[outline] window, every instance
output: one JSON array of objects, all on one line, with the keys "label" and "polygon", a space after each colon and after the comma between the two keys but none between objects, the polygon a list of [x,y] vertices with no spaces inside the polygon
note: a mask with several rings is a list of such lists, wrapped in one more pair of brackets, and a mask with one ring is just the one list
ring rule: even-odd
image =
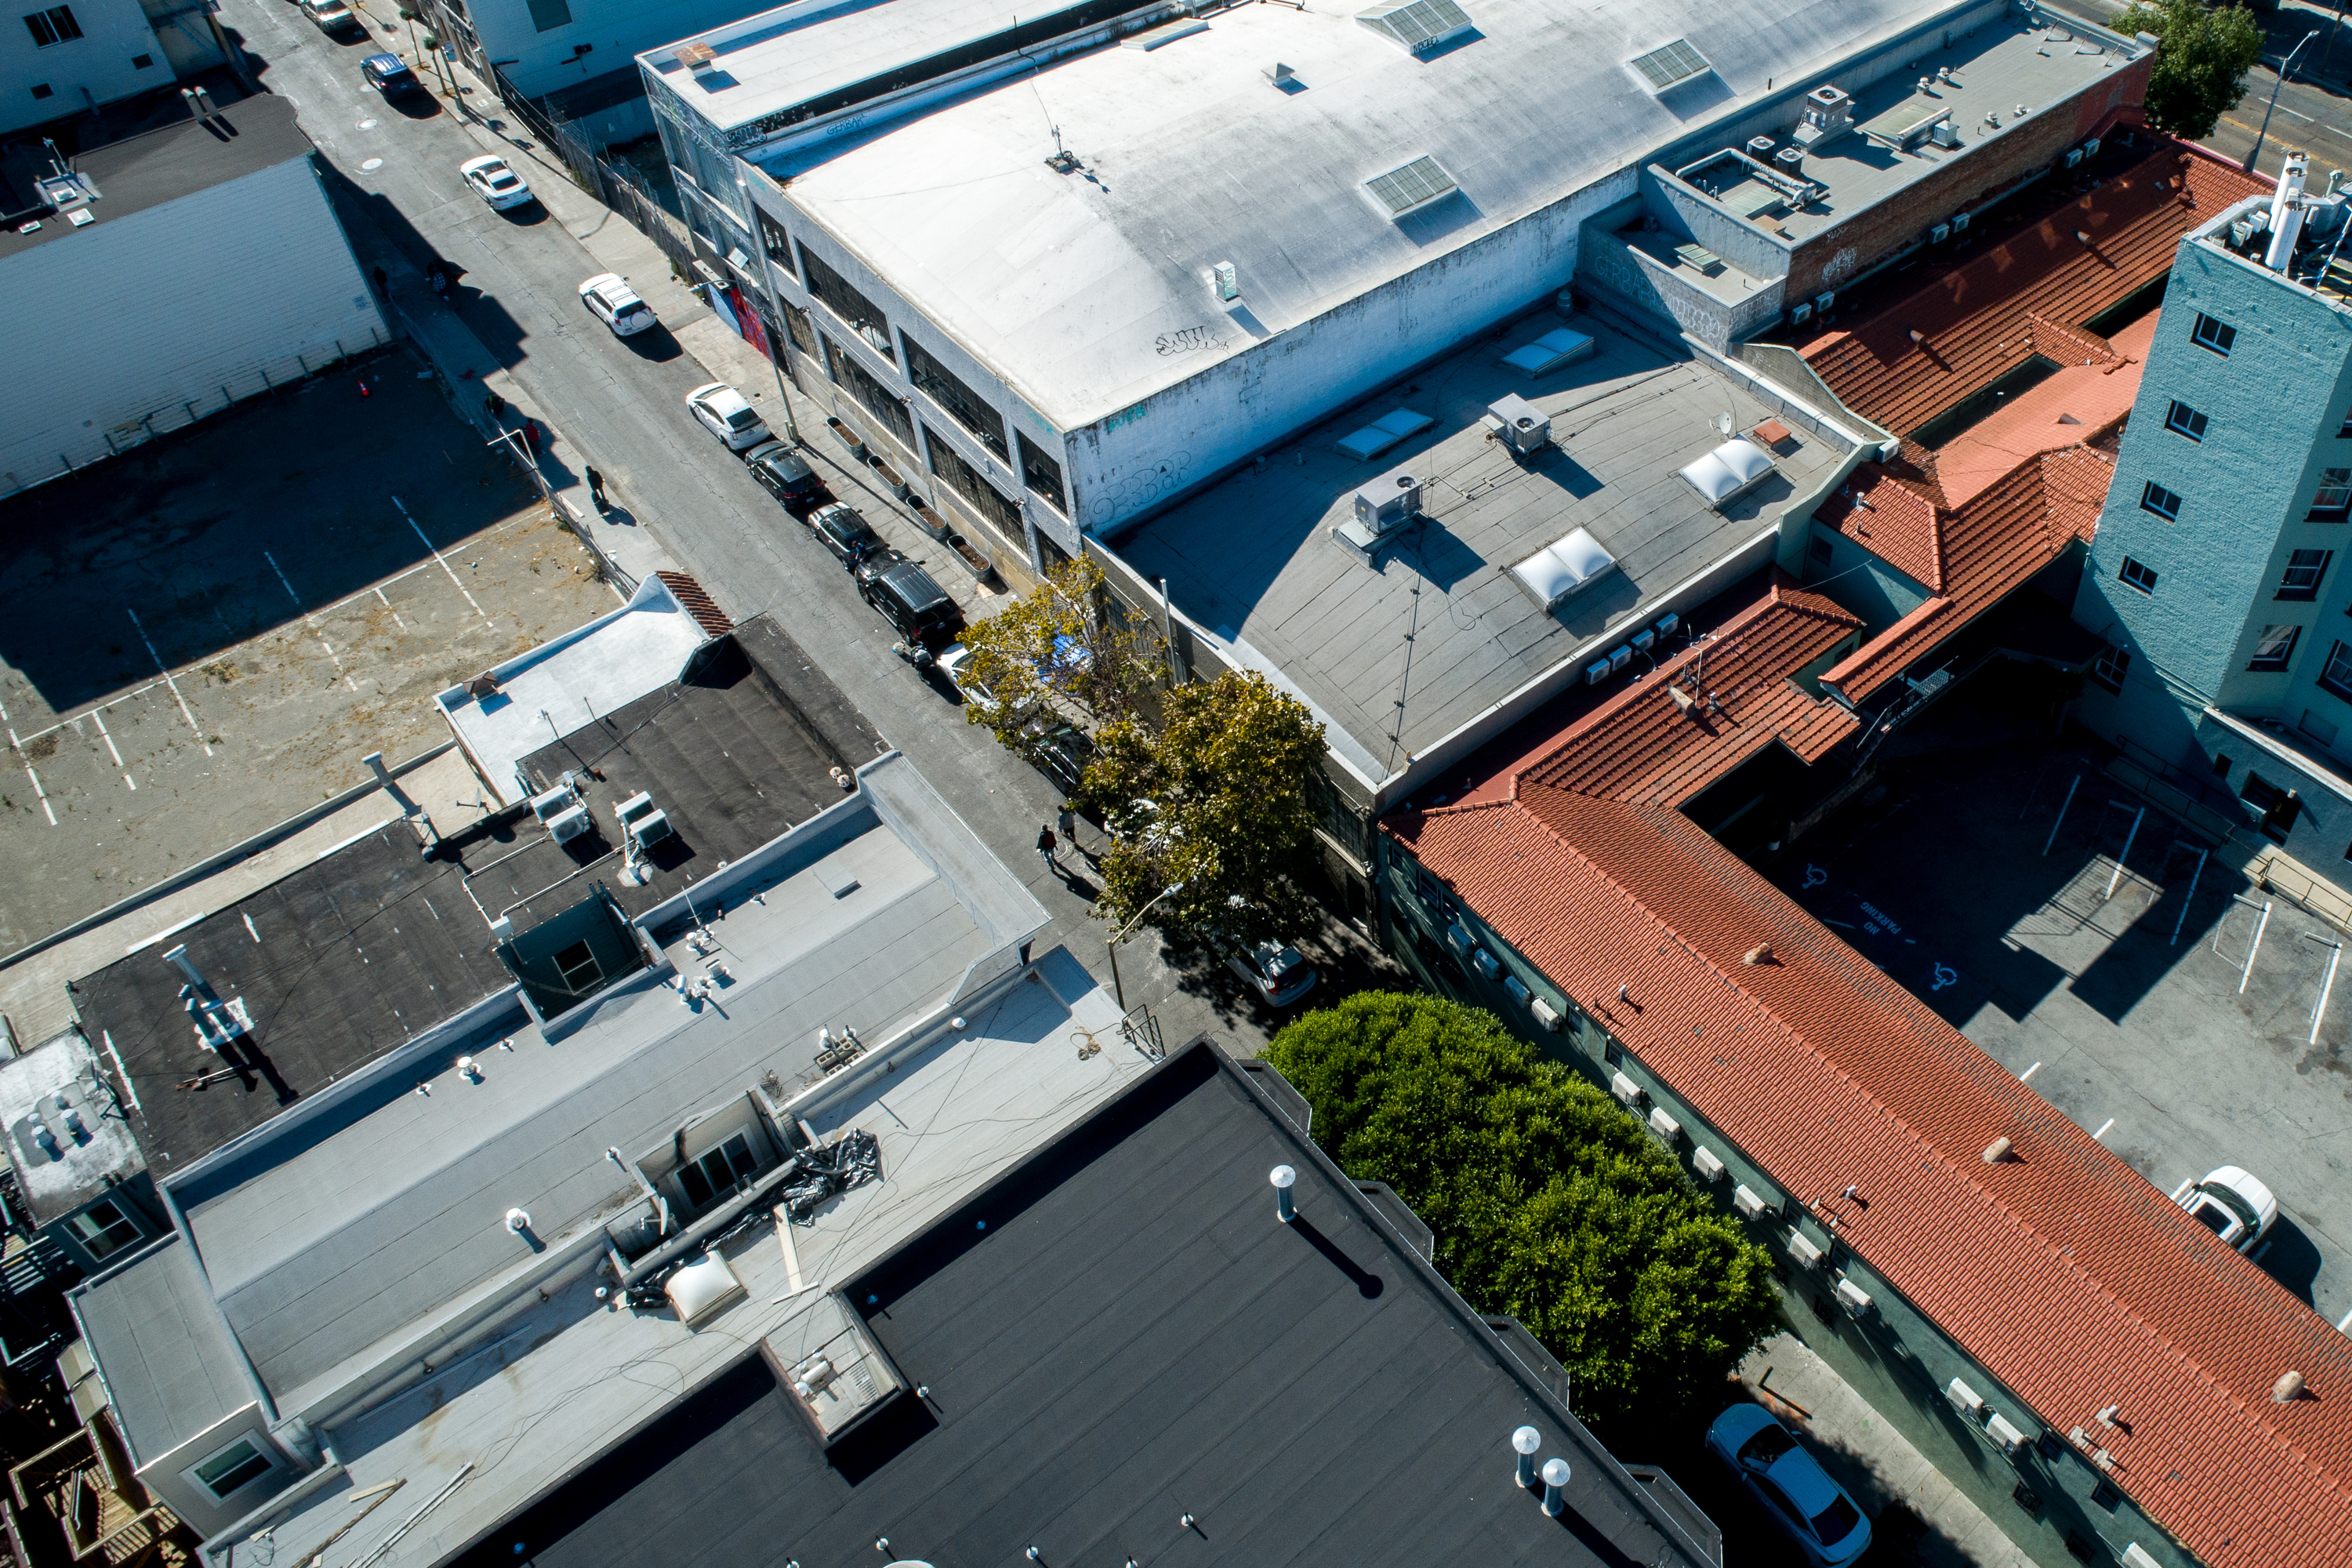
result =
[{"label": "window", "polygon": [[2121,581],[2145,594],[2152,595],[2158,580],[2158,574],[2152,569],[2126,555],[2123,562],[2118,574]]},{"label": "window", "polygon": [[887,360],[898,363],[888,327],[883,312],[824,262],[802,246],[798,247],[809,291]]},{"label": "window", "polygon": [[141,1237],[144,1232],[137,1221],[127,1215],[114,1201],[110,1199],[94,1204],[71,1218],[70,1225],[78,1238],[93,1258],[101,1259]]},{"label": "window", "polygon": [[766,257],[780,264],[789,274],[793,265],[790,243],[785,231],[775,218],[766,211],[755,208],[755,217]]},{"label": "window", "polygon": [[2177,521],[2182,501],[2177,494],[2150,480],[2144,487],[2141,507],[2168,521]]},{"label": "window", "polygon": [[[2226,778],[2232,765],[2231,761],[2226,754],[2217,754],[2213,759],[2210,772],[2213,776]],[[2345,646],[2339,643],[2336,647],[2340,648]]]},{"label": "window", "polygon": [[1805,1215],[1805,1206],[1800,1199],[1792,1194],[1784,1196],[1780,1210],[1782,1221],[1793,1228],[1800,1225]]},{"label": "window", "polygon": [[818,357],[821,353],[809,314],[805,310],[788,301],[781,301],[785,316],[786,325],[793,346],[812,358]]},{"label": "window", "polygon": [[2111,1484],[2102,1481],[2095,1489],[2090,1498],[2091,1503],[2110,1512],[2114,1512],[2121,1501],[2121,1495]]},{"label": "window", "polygon": [[1024,434],[1016,431],[1024,482],[1030,489],[1050,503],[1055,510],[1067,516],[1068,509],[1064,485],[1063,470],[1059,462],[1035,445]]},{"label": "window", "polygon": [[2297,727],[2301,733],[2317,742],[2323,747],[2333,748],[2338,732],[2338,726],[2316,710],[2307,709],[2303,711]]},{"label": "window", "polygon": [[2192,342],[2225,357],[2229,354],[2234,342],[2235,331],[2233,328],[2200,312],[2196,318],[2192,331]]},{"label": "window", "polygon": [[1625,1058],[1622,1047],[1614,1039],[1609,1039],[1604,1047],[1603,1055],[1605,1063],[1612,1068],[1622,1067]]},{"label": "window", "polygon": [[[23,18],[37,47],[47,47],[62,42],[79,39],[84,36],[69,6],[62,5],[26,15]],[[47,96],[37,92],[35,96]]]},{"label": "window", "polygon": [[997,410],[909,337],[905,343],[908,375],[913,384],[1000,459],[1007,456],[1003,418]]},{"label": "window", "polygon": [[187,1473],[217,1500],[224,1500],[275,1468],[274,1460],[250,1438],[240,1438],[191,1468]]},{"label": "window", "polygon": [[2348,503],[2352,503],[2352,468],[2328,468],[2324,470],[2311,506],[2311,515],[2339,520],[2346,514]]},{"label": "window", "polygon": [[2288,798],[2288,792],[2272,784],[2250,770],[2239,793],[2240,798],[2255,810],[2267,813],[2273,810]]},{"label": "window", "polygon": [[2301,628],[2296,626],[2271,625],[2263,627],[2248,667],[2252,671],[2284,670],[2289,666]]},{"label": "window", "polygon": [[925,431],[930,471],[974,508],[987,521],[1012,541],[1024,541],[1026,532],[1018,504],[997,490],[976,468],[927,426]]},{"label": "window", "polygon": [[679,1184],[689,1203],[698,1209],[706,1207],[718,1198],[733,1194],[739,1183],[757,1173],[760,1163],[752,1152],[748,1134],[739,1132],[711,1150],[680,1166],[678,1173]]},{"label": "window", "polygon": [[2352,645],[2338,639],[2333,645],[2325,667],[2318,679],[2318,684],[2333,693],[2352,701]]},{"label": "window", "polygon": [[2338,438],[2352,438],[2352,412],[2347,412],[2339,426]]},{"label": "window", "polygon": [[31,89],[31,97],[37,100],[47,99],[53,95],[54,89],[49,83],[36,83]]},{"label": "window", "polygon": [[2102,649],[2091,667],[2090,674],[2094,679],[2112,691],[2120,694],[2129,666],[2131,654],[2125,648],[2109,647]]},{"label": "window", "polygon": [[150,68],[153,63],[152,56],[148,54],[142,54],[132,57],[131,60],[134,69],[143,69]]},{"label": "window", "polygon": [[2279,600],[2310,601],[2316,598],[2320,584],[2332,556],[2330,551],[2297,549],[2292,552],[2275,598]]},{"label": "window", "polygon": [[2170,402],[2166,423],[2167,427],[2195,441],[2201,441],[2207,426],[2207,416],[2178,400]]},{"label": "window", "polygon": [[536,31],[542,33],[569,25],[572,19],[567,0],[529,0],[528,8]]},{"label": "window", "polygon": [[575,995],[586,995],[597,987],[604,977],[589,943],[583,939],[554,953],[552,961],[562,977],[564,987]]},{"label": "window", "polygon": [[1811,540],[1809,551],[1809,559],[1811,564],[1819,568],[1827,569],[1832,564],[1835,550],[1828,539],[1817,535]]},{"label": "window", "polygon": [[831,337],[820,334],[828,370],[833,380],[848,391],[856,400],[886,424],[903,447],[912,451],[915,442],[912,421],[905,403],[855,359],[843,353]]}]

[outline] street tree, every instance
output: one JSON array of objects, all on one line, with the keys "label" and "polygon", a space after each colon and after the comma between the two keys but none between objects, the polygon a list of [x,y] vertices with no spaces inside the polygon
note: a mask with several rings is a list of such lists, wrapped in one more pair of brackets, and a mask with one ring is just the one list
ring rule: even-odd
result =
[{"label": "street tree", "polygon": [[1003,744],[1026,756],[1042,734],[1058,724],[1070,724],[1090,735],[1139,716],[1139,702],[1166,674],[1164,641],[1146,624],[1141,625],[1107,594],[1102,568],[1083,555],[1055,565],[1038,587],[967,629],[962,639],[971,655],[966,681],[986,691],[986,700],[966,703],[967,721],[991,728]]},{"label": "street tree", "polygon": [[2220,119],[2242,95],[2248,72],[2260,57],[2263,33],[2252,14],[2242,6],[2210,10],[2199,0],[2138,0],[2117,14],[2106,26],[2126,37],[2145,31],[2159,40],[2146,97],[2149,119],[2158,130],[2192,141],[2210,136]]},{"label": "street tree", "polygon": [[1310,927],[1315,914],[1300,885],[1311,852],[1313,819],[1308,793],[1324,751],[1323,729],[1303,704],[1254,672],[1180,686],[1163,694],[1156,730],[1138,715],[1103,730],[1081,784],[1082,805],[1103,816],[1113,836],[1102,861],[1097,914],[1119,925],[1149,910],[1149,922],[1181,942],[1283,940]]},{"label": "street tree", "polygon": [[1659,1418],[1678,1409],[1706,1412],[1733,1368],[1771,1329],[1777,1310],[1769,1255],[1699,1192],[1644,1128],[1589,1081],[1509,1034],[1491,1014],[1426,994],[1361,993],[1285,1026],[1264,1053],[1312,1105],[1314,1139],[1355,1180],[1387,1182],[1433,1229],[1438,1268],[1477,1310],[1517,1317],[1570,1373],[1572,1407],[1585,1419]]}]

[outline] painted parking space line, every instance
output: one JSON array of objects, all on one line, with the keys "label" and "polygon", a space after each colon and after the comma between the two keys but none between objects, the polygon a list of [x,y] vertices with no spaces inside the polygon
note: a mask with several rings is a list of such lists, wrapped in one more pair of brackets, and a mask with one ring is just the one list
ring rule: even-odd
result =
[{"label": "painted parking space line", "polygon": [[94,709],[89,715],[95,723],[118,769],[122,770],[122,777],[127,786],[134,793],[137,788],[135,779],[131,776],[111,735],[105,724],[102,710]]},{"label": "painted parking space line", "polygon": [[412,529],[467,601],[494,630],[495,624],[457,576],[446,559],[429,539],[396,495],[392,500]]},{"label": "painted parking space line", "polygon": [[263,554],[319,642],[328,654],[348,689],[356,694],[357,688],[331,642],[326,638],[316,617],[305,607],[286,574],[269,552],[264,550]]},{"label": "painted parking space line", "polygon": [[191,729],[195,734],[206,756],[211,756],[213,752],[184,697],[135,612],[126,607],[126,612],[156,665],[164,683],[172,692]]},{"label": "painted parking space line", "polygon": [[404,634],[408,629],[379,584],[373,590],[383,607],[390,613],[396,625]]},{"label": "painted parking space line", "polygon": [[53,827],[58,826],[58,818],[38,776],[28,760],[23,765],[49,823]]}]

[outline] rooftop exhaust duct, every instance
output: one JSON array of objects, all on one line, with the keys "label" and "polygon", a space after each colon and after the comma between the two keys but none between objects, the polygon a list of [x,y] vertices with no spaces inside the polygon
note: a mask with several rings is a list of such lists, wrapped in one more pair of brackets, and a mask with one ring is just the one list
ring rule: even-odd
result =
[{"label": "rooftop exhaust duct", "polygon": [[1553,1458],[1542,1467],[1541,1476],[1545,1488],[1542,1508],[1547,1515],[1557,1517],[1563,1512],[1565,1506],[1564,1489],[1571,1477],[1571,1467],[1564,1458]]},{"label": "rooftop exhaust duct", "polygon": [[1538,1429],[1530,1426],[1522,1426],[1514,1431],[1510,1443],[1517,1457],[1515,1482],[1524,1489],[1534,1489],[1538,1481],[1538,1468],[1535,1456],[1540,1446],[1541,1436]]},{"label": "rooftop exhaust duct", "polygon": [[1293,1192],[1297,1179],[1297,1173],[1291,1165],[1282,1164],[1273,1168],[1269,1174],[1269,1180],[1276,1194],[1278,1221],[1286,1226],[1297,1217]]},{"label": "rooftop exhaust duct", "polygon": [[167,950],[161,955],[164,962],[176,967],[185,978],[189,985],[201,992],[208,987],[203,973],[188,956],[186,945],[183,943]]},{"label": "rooftop exhaust duct", "polygon": [[2271,240],[2264,257],[2264,266],[2271,270],[2283,271],[2289,267],[2305,216],[2303,198],[2308,165],[2307,155],[2300,151],[2290,151],[2286,157],[2271,210]]}]

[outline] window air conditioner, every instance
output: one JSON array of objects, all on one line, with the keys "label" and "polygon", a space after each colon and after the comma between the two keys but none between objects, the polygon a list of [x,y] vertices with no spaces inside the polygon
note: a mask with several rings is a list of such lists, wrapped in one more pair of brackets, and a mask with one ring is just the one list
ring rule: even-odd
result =
[{"label": "window air conditioner", "polygon": [[1502,973],[1502,967],[1498,960],[1489,952],[1482,948],[1474,948],[1468,956],[1480,974],[1490,981],[1499,978]]},{"label": "window air conditioner", "polygon": [[1527,986],[1515,975],[1507,975],[1503,980],[1503,987],[1514,1002],[1523,1006],[1528,1005],[1530,999],[1530,994]]},{"label": "window air conditioner", "polygon": [[1996,1414],[1990,1416],[1986,1427],[1987,1434],[2007,1455],[2015,1456],[2022,1452],[2028,1441],[2026,1435],[2002,1415]]},{"label": "window air conditioner", "polygon": [[1648,1125],[1653,1133],[1671,1146],[1678,1142],[1682,1131],[1680,1122],[1663,1108],[1654,1108],[1647,1118]]},{"label": "window air conditioner", "polygon": [[1822,1268],[1825,1255],[1824,1250],[1800,1231],[1791,1231],[1788,1245],[1791,1258],[1801,1266],[1810,1268]]},{"label": "window air conditioner", "polygon": [[1528,1003],[1530,1012],[1539,1025],[1549,1031],[1558,1031],[1561,1026],[1561,1015],[1541,997],[1534,997]]},{"label": "window air conditioner", "polygon": [[1946,1397],[1957,1412],[1982,1423],[1987,1414],[1986,1402],[1972,1387],[1960,1378],[1955,1376],[1948,1384],[1945,1392]]},{"label": "window air conditioner", "polygon": [[1815,311],[1811,303],[1803,303],[1796,306],[1790,310],[1790,321],[1792,325],[1801,325],[1810,321]]},{"label": "window air conditioner", "polygon": [[1695,1149],[1692,1158],[1694,1166],[1704,1179],[1712,1182],[1722,1179],[1726,1173],[1727,1168],[1723,1161],[1709,1149],[1703,1145]]},{"label": "window air conditioner", "polygon": [[1764,1199],[1743,1184],[1736,1188],[1733,1197],[1733,1207],[1741,1217],[1752,1221],[1759,1220],[1769,1210]]},{"label": "window air conditioner", "polygon": [[1622,1072],[1613,1074],[1610,1091],[1620,1102],[1629,1107],[1638,1106],[1646,1097],[1641,1086]]},{"label": "window air conditioner", "polygon": [[1835,1293],[1839,1303],[1851,1317],[1858,1320],[1868,1316],[1873,1310],[1873,1300],[1868,1293],[1849,1279],[1840,1281]]}]

